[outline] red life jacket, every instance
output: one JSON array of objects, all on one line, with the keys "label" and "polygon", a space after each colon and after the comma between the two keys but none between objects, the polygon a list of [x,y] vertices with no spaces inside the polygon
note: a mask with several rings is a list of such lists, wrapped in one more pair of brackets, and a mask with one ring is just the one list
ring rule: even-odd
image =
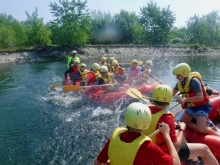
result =
[{"label": "red life jacket", "polygon": [[189,76],[188,80],[184,86],[184,88],[181,83],[180,81],[178,84],[178,88],[180,92],[182,95],[182,97],[187,98],[191,97],[196,96],[196,93],[191,91],[190,90],[190,84],[193,78],[197,78],[200,82],[201,83],[202,91],[204,97],[203,101],[195,102],[187,102],[187,106],[192,107],[204,105],[208,103],[209,101],[209,97],[205,90],[205,88],[202,82],[199,77],[193,76]]}]

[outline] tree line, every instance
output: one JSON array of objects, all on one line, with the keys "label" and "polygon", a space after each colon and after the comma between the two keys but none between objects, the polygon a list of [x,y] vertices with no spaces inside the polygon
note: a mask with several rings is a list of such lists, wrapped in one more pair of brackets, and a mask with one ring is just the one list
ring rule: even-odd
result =
[{"label": "tree line", "polygon": [[39,18],[37,7],[31,15],[26,11],[27,20],[19,22],[10,15],[6,15],[5,13],[0,14],[0,48],[3,49],[14,47],[22,49],[28,47],[49,44],[65,47],[92,45],[127,44],[156,46],[163,45],[188,45],[192,44],[203,45],[211,47],[218,47],[220,44],[220,18],[217,11],[213,11],[205,15],[201,16],[195,15],[189,18],[185,26],[180,28],[174,27],[176,16],[168,7],[164,8],[159,7],[156,3],[151,2],[140,8],[139,14],[122,10],[119,13],[112,15],[108,12],[103,12],[95,10],[90,12],[89,11],[86,5],[88,1],[74,0],[59,0],[59,3],[51,2],[49,6],[54,19],[46,24],[43,23],[43,18]]}]

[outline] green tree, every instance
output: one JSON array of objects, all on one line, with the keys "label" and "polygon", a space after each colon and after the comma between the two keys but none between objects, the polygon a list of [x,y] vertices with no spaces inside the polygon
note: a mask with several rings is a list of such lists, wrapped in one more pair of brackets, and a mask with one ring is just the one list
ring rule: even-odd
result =
[{"label": "green tree", "polygon": [[203,20],[206,22],[207,32],[208,33],[205,44],[208,46],[217,46],[219,44],[220,38],[220,18],[218,14],[218,11],[214,11],[210,13],[209,13],[205,16],[203,16]]},{"label": "green tree", "polygon": [[51,34],[49,29],[45,26],[43,22],[43,18],[38,18],[38,10],[36,7],[35,10],[31,15],[26,11],[27,18],[24,24],[27,30],[27,34],[28,40],[26,44],[28,46],[37,45],[46,44],[50,44],[51,42],[50,38],[50,34]]},{"label": "green tree", "polygon": [[1,48],[18,47],[24,46],[26,41],[26,32],[25,27],[10,15],[7,15],[2,13],[1,15],[0,13],[0,46]]},{"label": "green tree", "polygon": [[173,29],[172,27],[169,37],[169,43],[172,44],[186,44],[186,41],[187,31],[186,27],[179,27],[181,28],[174,27]]},{"label": "green tree", "polygon": [[135,43],[142,43],[143,41],[144,28],[141,25],[138,19],[138,16],[134,13],[136,12],[131,12],[131,13],[124,10],[121,10],[119,14],[117,14],[114,16],[115,20],[115,23],[118,28],[119,32],[119,35],[120,43],[126,43],[124,44]]},{"label": "green tree", "polygon": [[170,11],[169,6],[167,8],[163,8],[162,10],[158,7],[156,3],[150,2],[152,3],[148,3],[147,6],[141,8],[140,11],[141,11],[140,16],[140,21],[142,25],[145,29],[146,33],[146,40],[149,44],[154,45],[163,44],[167,44],[168,42],[168,37],[171,29],[175,20],[175,16],[174,16],[173,12]]},{"label": "green tree", "polygon": [[93,44],[107,44],[118,43],[119,39],[119,32],[116,26],[115,25],[114,20],[110,13],[102,12],[99,10],[97,11],[95,10],[91,12],[91,18],[90,22],[91,26],[90,37],[90,43]]},{"label": "green tree", "polygon": [[88,34],[90,30],[89,17],[89,13],[87,12],[86,5],[87,1],[82,2],[79,0],[78,1],[74,0],[70,1],[66,0],[59,0],[60,5],[54,2],[55,3],[50,3],[51,10],[53,15],[56,19],[52,21],[51,22],[50,26],[52,33],[52,35],[53,43],[61,45],[69,45],[67,46],[76,45],[83,45],[87,43],[89,38]]}]

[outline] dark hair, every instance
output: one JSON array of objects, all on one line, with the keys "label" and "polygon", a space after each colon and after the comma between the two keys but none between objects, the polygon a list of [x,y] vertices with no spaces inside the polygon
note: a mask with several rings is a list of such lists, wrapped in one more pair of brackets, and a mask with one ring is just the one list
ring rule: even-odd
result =
[{"label": "dark hair", "polygon": [[164,102],[153,100],[155,102],[153,103],[160,106],[169,105],[169,103],[168,102]]}]

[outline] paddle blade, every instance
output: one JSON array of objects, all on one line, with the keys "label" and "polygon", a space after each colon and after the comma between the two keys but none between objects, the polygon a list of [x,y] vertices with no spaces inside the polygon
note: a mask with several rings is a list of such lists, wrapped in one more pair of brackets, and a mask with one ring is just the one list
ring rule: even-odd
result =
[{"label": "paddle blade", "polygon": [[49,87],[51,88],[48,89],[52,90],[55,89],[55,88],[60,86],[62,83],[59,83],[55,84]]},{"label": "paddle blade", "polygon": [[63,92],[72,92],[80,90],[86,87],[82,86],[64,86],[63,88]]},{"label": "paddle blade", "polygon": [[133,98],[136,98],[142,100],[143,98],[142,93],[136,89],[135,88],[131,88],[127,90],[126,93],[127,94]]}]

